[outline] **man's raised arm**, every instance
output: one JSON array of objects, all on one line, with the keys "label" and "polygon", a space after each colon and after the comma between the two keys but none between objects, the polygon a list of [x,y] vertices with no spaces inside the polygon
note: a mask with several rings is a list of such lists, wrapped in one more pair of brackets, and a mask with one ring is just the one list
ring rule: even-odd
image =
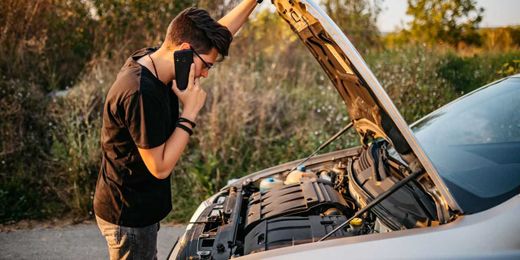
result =
[{"label": "man's raised arm", "polygon": [[227,27],[230,32],[234,35],[242,26],[247,20],[249,16],[257,5],[257,0],[244,0],[238,5],[231,10],[231,11],[218,21],[222,25]]}]

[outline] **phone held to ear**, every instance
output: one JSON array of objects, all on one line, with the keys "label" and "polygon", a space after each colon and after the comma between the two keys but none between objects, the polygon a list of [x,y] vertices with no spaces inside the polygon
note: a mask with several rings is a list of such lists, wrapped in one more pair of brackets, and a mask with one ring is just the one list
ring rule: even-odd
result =
[{"label": "phone held to ear", "polygon": [[187,87],[189,79],[190,68],[193,61],[193,51],[188,49],[184,50],[175,51],[174,54],[175,77],[176,85],[179,90],[185,90]]}]

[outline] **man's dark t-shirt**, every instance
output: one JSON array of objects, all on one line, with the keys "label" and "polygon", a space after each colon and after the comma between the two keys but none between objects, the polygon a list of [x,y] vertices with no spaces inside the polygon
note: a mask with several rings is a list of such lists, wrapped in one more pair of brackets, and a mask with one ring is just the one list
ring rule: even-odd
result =
[{"label": "man's dark t-shirt", "polygon": [[137,63],[138,59],[156,50],[149,48],[137,51],[128,59],[118,74],[116,80],[108,92],[103,111],[103,124],[101,133],[102,153],[102,162],[96,186],[94,201],[94,209],[97,216],[111,223],[123,226],[141,227],[157,223],[171,211],[171,202],[170,179],[161,180],[154,177],[146,167],[137,149],[138,147],[148,149],[156,147],[166,142],[174,130],[179,114],[179,107],[177,98],[171,89],[171,85],[166,85],[158,79],[145,67]]}]

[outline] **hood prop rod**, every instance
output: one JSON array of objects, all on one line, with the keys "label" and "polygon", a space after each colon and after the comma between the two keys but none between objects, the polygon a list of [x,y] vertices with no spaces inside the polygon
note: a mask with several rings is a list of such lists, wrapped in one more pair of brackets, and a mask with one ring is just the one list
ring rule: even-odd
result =
[{"label": "hood prop rod", "polygon": [[350,129],[353,125],[353,122],[351,122],[348,124],[342,129],[324,143],[319,146],[316,150],[305,159],[292,168],[289,172],[291,172],[295,170],[301,165],[302,165],[314,156],[320,151],[334,141],[345,132]]},{"label": "hood prop rod", "polygon": [[357,218],[366,212],[386,198],[392,194],[407,183],[412,180],[424,173],[422,169],[409,175],[397,183],[389,189],[377,197],[369,203],[363,208],[358,211],[349,219],[340,225],[317,241],[319,242],[323,241],[348,224],[355,218]]}]

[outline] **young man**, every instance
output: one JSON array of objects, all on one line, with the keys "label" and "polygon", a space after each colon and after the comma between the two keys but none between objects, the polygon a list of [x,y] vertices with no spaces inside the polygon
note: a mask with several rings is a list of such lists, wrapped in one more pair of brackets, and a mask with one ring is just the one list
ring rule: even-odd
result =
[{"label": "young man", "polygon": [[[170,175],[188,142],[190,136],[194,130],[197,116],[206,99],[206,92],[199,86],[199,78],[208,76],[209,70],[219,55],[226,56],[233,36],[244,23],[257,4],[257,0],[245,0],[218,22],[212,19],[206,11],[195,8],[189,8],[180,13],[170,24],[163,44],[158,49],[148,48],[135,52],[125,63],[108,93],[103,113],[103,123],[101,135],[103,157],[94,199],[94,208],[98,225],[107,242],[111,259],[155,259],[158,224],[171,211]],[[190,49],[194,52],[194,61],[191,66],[187,90],[181,91],[176,87],[173,55],[174,51]],[[183,107],[182,113],[179,117],[179,101]]]}]

